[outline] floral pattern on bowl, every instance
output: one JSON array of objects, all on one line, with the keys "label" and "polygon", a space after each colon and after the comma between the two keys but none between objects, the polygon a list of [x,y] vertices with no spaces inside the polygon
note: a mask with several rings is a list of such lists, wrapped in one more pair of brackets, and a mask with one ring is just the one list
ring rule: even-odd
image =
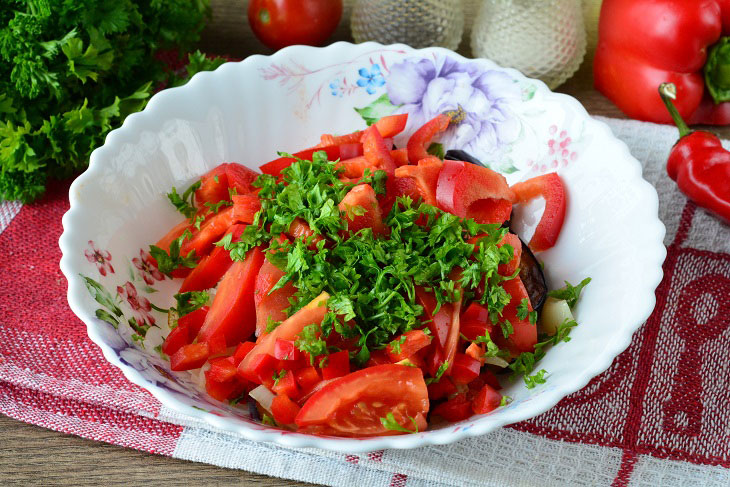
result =
[{"label": "floral pattern on bowl", "polygon": [[[89,336],[131,381],[149,390],[165,405],[247,438],[298,447],[313,446],[341,451],[370,451],[382,448],[405,448],[452,442],[539,414],[604,370],[628,344],[633,332],[653,310],[654,291],[661,277],[663,225],[658,221],[656,191],[641,178],[640,166],[604,124],[592,120],[574,99],[550,92],[545,85],[485,60],[468,60],[441,48],[416,50],[400,45],[336,43],[326,48],[290,47],[269,57],[253,56],[240,63],[227,63],[213,73],[199,73],[185,86],[157,93],[143,112],[131,116],[92,154],[90,167],[70,188],[71,209],[64,217],[61,269],[69,281],[69,303],[74,312],[87,324]],[[255,422],[248,410],[210,399],[200,386],[199,374],[172,372],[158,349],[169,330],[164,309],[171,305],[179,282],[166,278],[150,265],[147,247],[181,219],[164,196],[171,186],[185,187],[207,170],[223,161],[237,161],[254,168],[275,157],[276,150],[292,151],[315,144],[322,132],[348,133],[388,113],[409,113],[406,135],[395,140],[400,146],[414,127],[441,112],[451,112],[459,122],[441,140],[447,147],[467,150],[494,169],[504,173],[510,183],[557,169],[567,184],[571,204],[559,245],[542,255],[550,283],[575,282],[589,274],[593,279],[576,313],[581,325],[572,332],[573,341],[555,346],[540,364],[551,373],[547,383],[529,391],[520,383],[505,384],[513,402],[488,415],[477,416],[457,424],[412,435],[364,439],[324,438],[273,429]],[[634,234],[630,243],[620,235]]]}]

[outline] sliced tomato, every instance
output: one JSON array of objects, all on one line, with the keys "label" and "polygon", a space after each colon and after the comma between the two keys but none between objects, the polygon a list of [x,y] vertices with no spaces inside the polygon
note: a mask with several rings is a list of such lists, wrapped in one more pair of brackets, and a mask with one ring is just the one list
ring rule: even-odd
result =
[{"label": "sliced tomato", "polygon": [[444,131],[448,128],[451,118],[445,114],[440,114],[422,126],[412,134],[407,143],[408,157],[411,164],[415,165],[421,160],[432,156],[427,150],[433,138],[438,134]]},{"label": "sliced tomato", "polygon": [[561,178],[555,173],[548,173],[514,185],[512,189],[516,195],[517,203],[524,203],[540,196],[545,199],[545,209],[541,218],[529,243],[530,248],[537,252],[546,250],[554,246],[559,236],[564,221],[567,203],[567,195]]},{"label": "sliced tomato", "polygon": [[251,336],[255,329],[256,316],[253,295],[256,277],[264,259],[264,253],[257,247],[249,251],[244,261],[237,261],[229,269],[223,277],[217,289],[215,297],[198,336],[198,341],[210,341],[215,335],[222,335],[225,339],[225,343],[229,346],[235,345]]},{"label": "sliced tomato", "polygon": [[485,384],[472,400],[471,406],[472,410],[475,414],[485,414],[492,411],[500,406],[502,398],[501,394],[489,385]]},{"label": "sliced tomato", "polygon": [[181,348],[184,346],[189,344],[191,340],[189,330],[187,327],[178,325],[177,327],[172,330],[165,339],[161,348],[162,352],[169,356],[171,356]]},{"label": "sliced tomato", "polygon": [[228,163],[223,163],[211,170],[201,177],[201,186],[195,193],[195,199],[198,207],[202,208],[205,203],[209,203],[214,204],[218,202],[229,198],[228,187],[228,182],[226,170]]},{"label": "sliced tomato", "polygon": [[416,296],[418,301],[424,308],[424,312],[423,321],[428,321],[428,326],[435,341],[438,346],[443,349],[446,345],[451,327],[453,311],[453,307],[451,303],[444,303],[434,317],[433,313],[436,309],[437,303],[435,296],[420,286],[416,286]]},{"label": "sliced tomato", "polygon": [[418,166],[410,165],[405,165],[397,168],[394,175],[399,178],[410,178],[415,181],[418,192],[422,198],[423,202],[434,206],[437,204],[436,193],[438,178],[444,163],[439,159],[435,157],[431,157],[418,161]]},{"label": "sliced tomato", "polygon": [[287,235],[294,239],[304,237],[310,243],[309,248],[315,248],[317,243],[323,239],[322,235],[316,235],[314,232],[304,220],[300,218],[296,218],[291,224],[288,230]]},{"label": "sliced tomato", "polygon": [[445,360],[448,362],[447,374],[451,374],[454,363],[455,356],[460,337],[460,325],[461,303],[461,298],[460,300],[452,304],[452,311],[451,322],[449,332],[444,349]]},{"label": "sliced tomato", "polygon": [[436,189],[436,197],[439,208],[463,218],[472,218],[481,223],[502,223],[508,219],[515,196],[502,175],[484,167],[461,161],[446,160],[439,176]]},{"label": "sliced tomato", "polygon": [[274,418],[279,424],[293,424],[300,410],[299,406],[286,395],[280,394],[275,396],[272,402],[271,411]]},{"label": "sliced tomato", "polygon": [[370,367],[354,372],[334,380],[312,395],[303,406],[296,418],[296,424],[305,431],[344,436],[374,436],[398,434],[398,432],[387,429],[380,420],[391,413],[398,424],[409,429],[415,428],[408,417],[413,418],[419,425],[419,431],[426,426],[425,418],[429,410],[428,392],[420,369],[395,364]]},{"label": "sliced tomato", "polygon": [[207,343],[203,342],[201,343],[189,344],[182,347],[175,352],[170,358],[170,364],[171,370],[176,371],[190,370],[198,368],[205,364],[210,353],[210,351]]},{"label": "sliced tomato", "polygon": [[491,324],[489,321],[489,314],[486,308],[475,302],[472,302],[462,314],[460,321],[460,332],[470,341],[476,340],[476,337],[483,336],[487,333],[491,332]]},{"label": "sliced tomato", "polygon": [[320,295],[283,322],[270,333],[261,336],[257,344],[241,362],[239,365],[239,373],[245,377],[253,358],[261,354],[268,354],[273,356],[277,339],[296,341],[298,334],[308,325],[321,323],[327,311],[326,303],[329,298],[327,292]]},{"label": "sliced tomato", "polygon": [[388,364],[392,363],[390,359],[385,350],[375,350],[370,352],[370,357],[366,363],[366,367],[370,367],[378,365]]},{"label": "sliced tomato", "polygon": [[164,236],[156,243],[156,246],[164,250],[169,253],[170,244],[175,240],[179,238],[186,230],[192,228],[192,226],[189,221],[186,219],[175,226]]},{"label": "sliced tomato", "polygon": [[279,363],[273,356],[267,353],[257,354],[253,355],[250,353],[244,358],[248,363],[247,369],[242,370],[239,363],[238,372],[238,376],[257,384],[263,384],[270,388],[273,387],[273,375],[276,371]]},{"label": "sliced tomato", "polygon": [[501,284],[507,293],[511,295],[511,300],[504,308],[502,314],[502,319],[510,322],[514,331],[505,341],[502,333],[498,331],[493,334],[495,342],[502,348],[505,343],[514,355],[523,352],[532,352],[537,341],[537,326],[529,322],[529,315],[523,319],[518,318],[517,309],[523,299],[527,300],[529,312],[533,310],[528,294],[520,278],[518,277],[511,280],[505,281]]},{"label": "sliced tomato", "polygon": [[254,218],[256,214],[261,208],[261,202],[257,195],[253,194],[249,194],[245,195],[232,195],[233,207],[233,220],[249,224],[253,223]]},{"label": "sliced tomato", "polygon": [[[296,158],[311,161],[314,153],[320,151],[327,152],[328,160],[333,161],[340,158],[340,149],[338,145],[332,145],[325,147],[317,147],[308,149],[292,154],[295,158],[285,157],[280,157],[262,165],[260,169],[263,173],[275,176],[280,176],[282,170],[288,167],[296,161]],[[359,142],[359,139],[355,142]]]},{"label": "sliced tomato", "polygon": [[[215,287],[233,263],[230,257],[230,253],[222,247],[215,247],[209,255],[205,256],[185,279],[182,284],[179,292],[200,291]],[[235,224],[229,228],[226,234],[232,234],[232,242],[237,242],[247,225],[243,224]]]},{"label": "sliced tomato", "polygon": [[199,231],[193,233],[192,238],[186,240],[181,244],[180,254],[187,256],[189,252],[194,250],[197,257],[203,257],[209,254],[213,247],[215,242],[221,239],[228,230],[235,223],[233,212],[233,207],[228,207],[208,219],[201,226]]},{"label": "sliced tomato", "polygon": [[[392,362],[398,362],[413,356],[420,350],[428,346],[431,342],[432,337],[421,330],[411,330],[400,335],[394,338],[386,348],[387,353]],[[398,344],[396,347],[394,343]]]},{"label": "sliced tomato", "polygon": [[[269,320],[274,321],[281,321],[285,320],[287,316],[285,310],[291,306],[290,299],[295,293],[296,289],[290,281],[283,287],[272,292],[272,290],[285,273],[275,266],[267,259],[263,264],[256,279],[255,293],[254,298],[256,309],[256,337],[265,334]],[[278,241],[286,240],[286,236],[281,236]]]},{"label": "sliced tomato", "polygon": [[339,204],[339,208],[348,224],[348,233],[353,234],[364,228],[371,228],[374,234],[379,235],[385,234],[389,228],[383,223],[381,210],[375,193],[372,187],[368,184],[361,184],[351,189],[345,196]]},{"label": "sliced tomato", "polygon": [[[228,163],[225,169],[227,178],[228,188],[235,191],[236,194],[241,195],[247,195],[255,192],[256,188],[253,187],[252,183],[257,179],[260,174],[238,163]],[[223,199],[229,200],[231,195],[227,194]]]}]

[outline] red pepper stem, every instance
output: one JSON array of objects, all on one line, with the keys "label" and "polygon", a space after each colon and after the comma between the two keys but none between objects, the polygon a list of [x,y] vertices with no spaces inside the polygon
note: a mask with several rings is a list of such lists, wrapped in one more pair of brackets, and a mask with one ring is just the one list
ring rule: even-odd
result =
[{"label": "red pepper stem", "polygon": [[691,131],[674,104],[672,100],[676,99],[676,86],[672,83],[665,82],[660,85],[658,90],[662,100],[666,106],[675,124],[679,130],[680,138],[685,136],[691,133]]}]

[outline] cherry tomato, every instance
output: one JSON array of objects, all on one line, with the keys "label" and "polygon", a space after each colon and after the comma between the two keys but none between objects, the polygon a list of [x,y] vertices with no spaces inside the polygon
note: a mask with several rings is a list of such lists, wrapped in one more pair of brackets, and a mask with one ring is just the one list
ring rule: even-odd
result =
[{"label": "cherry tomato", "polygon": [[296,418],[296,424],[306,431],[345,436],[373,436],[399,434],[383,426],[381,419],[392,413],[396,423],[413,431],[414,425],[409,418],[413,418],[421,431],[426,424],[425,417],[429,409],[428,392],[420,369],[401,365],[391,364],[371,367],[354,372],[334,380],[312,395],[303,406]]},{"label": "cherry tomato", "polygon": [[320,45],[334,32],[342,15],[342,0],[253,0],[249,3],[248,12],[249,22],[256,36],[266,45],[271,48],[276,49],[295,44]]}]

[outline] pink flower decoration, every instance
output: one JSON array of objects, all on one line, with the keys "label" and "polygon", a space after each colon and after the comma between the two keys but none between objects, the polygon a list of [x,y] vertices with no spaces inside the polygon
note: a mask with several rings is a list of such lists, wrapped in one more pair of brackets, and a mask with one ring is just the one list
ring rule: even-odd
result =
[{"label": "pink flower decoration", "polygon": [[117,292],[124,300],[125,298],[133,311],[139,325],[146,323],[150,325],[155,325],[155,319],[151,313],[152,308],[150,302],[144,296],[139,296],[135,287],[131,282],[127,281],[124,286],[117,286]]},{"label": "pink flower decoration", "polygon": [[143,249],[140,249],[140,257],[136,257],[132,259],[132,262],[136,268],[140,271],[139,274],[143,279],[147,285],[153,285],[156,280],[161,281],[165,279],[164,275],[155,267],[150,254]]},{"label": "pink flower decoration", "polygon": [[90,248],[84,251],[85,256],[90,263],[95,263],[99,272],[102,276],[106,276],[107,272],[114,273],[114,269],[110,262],[112,258],[111,254],[107,251],[97,249],[93,241],[89,239],[88,244]]}]

